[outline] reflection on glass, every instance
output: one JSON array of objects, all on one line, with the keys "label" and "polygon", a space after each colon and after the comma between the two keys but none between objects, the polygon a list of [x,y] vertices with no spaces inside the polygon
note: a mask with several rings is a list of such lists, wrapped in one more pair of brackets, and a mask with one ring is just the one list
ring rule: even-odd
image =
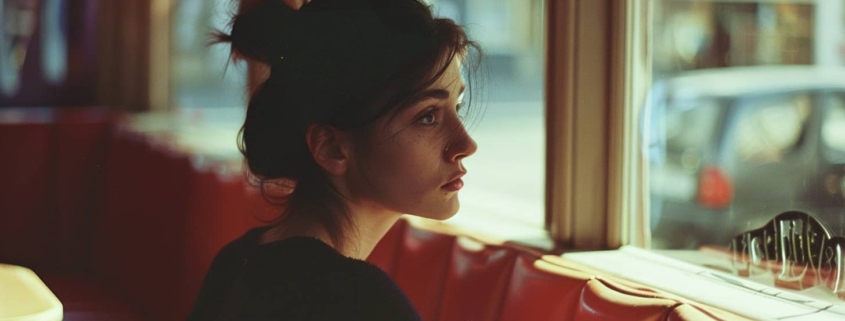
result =
[{"label": "reflection on glass", "polygon": [[[652,247],[666,249],[699,249],[703,247],[725,252],[737,235],[761,229],[782,213],[799,210],[812,216],[836,238],[845,236],[845,81],[845,37],[845,1],[750,1],[654,0],[653,33],[653,87],[643,117],[649,120],[643,131],[647,147]],[[754,249],[790,236],[799,246],[807,238],[777,234],[748,240],[747,248]],[[771,253],[752,250],[747,260],[756,264],[772,259]],[[735,265],[733,273],[742,273]]]},{"label": "reflection on glass", "polygon": [[67,1],[63,0],[43,0],[42,5],[43,6],[40,20],[41,54],[42,67],[44,79],[49,83],[53,85],[58,85],[64,82],[67,72],[67,60],[68,56],[67,45],[67,22],[66,15]]},{"label": "reflection on glass", "polygon": [[37,17],[35,10],[38,6],[38,0],[0,0],[0,36],[0,96],[11,96],[16,94],[20,88],[21,72],[29,49],[30,39],[34,30]]},{"label": "reflection on glass", "polygon": [[758,165],[769,163],[774,163],[782,161],[784,156],[795,149],[805,129],[806,123],[811,110],[811,101],[807,93],[790,97],[769,98],[761,101],[756,101],[746,108],[750,110],[738,118],[736,132],[733,136],[735,147],[734,153],[736,158],[741,161]]},{"label": "reflection on glass", "polygon": [[826,146],[833,151],[837,153],[845,153],[845,96],[832,96],[827,101],[829,107],[823,124],[822,139]]}]

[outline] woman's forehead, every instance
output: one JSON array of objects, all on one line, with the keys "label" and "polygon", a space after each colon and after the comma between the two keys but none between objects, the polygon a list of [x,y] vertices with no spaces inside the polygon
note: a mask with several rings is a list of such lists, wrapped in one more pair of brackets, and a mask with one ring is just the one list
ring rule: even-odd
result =
[{"label": "woman's forehead", "polygon": [[460,67],[461,65],[459,57],[454,58],[444,72],[429,88],[439,88],[448,90],[456,95],[460,93],[465,86],[465,83],[462,76]]}]

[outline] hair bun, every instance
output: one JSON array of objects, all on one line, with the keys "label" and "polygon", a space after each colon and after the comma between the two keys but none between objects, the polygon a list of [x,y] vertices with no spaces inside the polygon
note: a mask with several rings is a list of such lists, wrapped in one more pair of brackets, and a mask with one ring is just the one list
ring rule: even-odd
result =
[{"label": "hair bun", "polygon": [[233,52],[244,58],[270,63],[283,49],[297,28],[299,17],[297,11],[287,5],[280,0],[258,0],[256,1],[242,1],[238,14],[233,16],[231,34],[218,36],[220,41],[231,43]]}]

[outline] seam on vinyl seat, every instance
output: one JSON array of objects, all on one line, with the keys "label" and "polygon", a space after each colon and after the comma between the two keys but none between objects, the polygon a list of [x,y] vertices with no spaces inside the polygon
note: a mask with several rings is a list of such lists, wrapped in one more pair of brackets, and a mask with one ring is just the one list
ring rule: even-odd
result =
[{"label": "seam on vinyl seat", "polygon": [[672,311],[673,311],[678,307],[684,304],[680,302],[676,302],[676,303],[665,310],[661,318],[662,320],[667,321],[669,320],[669,317]]},{"label": "seam on vinyl seat", "polygon": [[728,320],[713,314],[713,312],[698,306],[697,303],[685,302],[680,302],[682,303],[678,305],[673,307],[673,310],[678,307],[682,305],[687,305],[708,316],[714,320],[717,321],[723,321]]},{"label": "seam on vinyl seat", "polygon": [[673,299],[660,296],[658,293],[641,293],[638,291],[647,292],[637,289],[633,289],[634,291],[627,289],[625,289],[616,284],[613,280],[607,279],[603,277],[598,276],[594,277],[605,286],[617,292],[632,296],[644,298],[663,299],[678,302],[680,301]]},{"label": "seam on vinyl seat", "polygon": [[510,288],[511,282],[510,282],[513,276],[513,272],[518,261],[518,258],[521,253],[520,252],[505,246],[501,246],[500,248],[511,253],[507,254],[511,256],[511,264],[508,264],[507,270],[504,272],[505,278],[503,279],[504,285],[496,298],[495,307],[496,311],[494,315],[498,319],[501,315],[508,292]]}]

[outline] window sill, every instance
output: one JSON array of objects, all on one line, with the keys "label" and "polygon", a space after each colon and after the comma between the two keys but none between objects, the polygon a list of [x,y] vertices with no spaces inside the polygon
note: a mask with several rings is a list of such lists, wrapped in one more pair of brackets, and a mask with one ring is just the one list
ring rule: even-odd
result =
[{"label": "window sill", "polygon": [[[842,320],[845,315],[845,304],[833,304],[791,292],[758,284],[746,279],[685,262],[651,251],[629,246],[625,246],[618,250],[574,253],[566,253],[563,257],[609,274],[615,277],[651,287],[749,318],[764,320]],[[671,251],[686,255],[694,254],[698,262],[707,261],[708,253],[697,251]]]},{"label": "window sill", "polygon": [[534,248],[547,252],[551,252],[555,248],[555,244],[550,234],[540,226],[524,222],[507,215],[501,215],[494,212],[488,212],[481,209],[466,205],[462,205],[461,211],[454,217],[442,223],[463,230],[504,241]]}]

